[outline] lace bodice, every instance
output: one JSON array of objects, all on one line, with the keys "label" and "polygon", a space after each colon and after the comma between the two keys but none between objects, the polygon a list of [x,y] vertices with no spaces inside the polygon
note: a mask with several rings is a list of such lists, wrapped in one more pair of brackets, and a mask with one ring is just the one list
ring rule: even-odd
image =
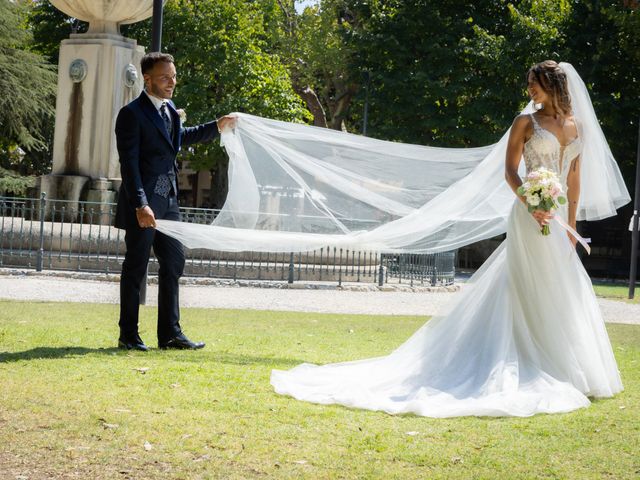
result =
[{"label": "lace bodice", "polygon": [[558,139],[552,132],[541,127],[537,121],[534,115],[530,115],[533,123],[534,131],[530,139],[525,143],[523,154],[527,172],[543,167],[553,171],[557,173],[560,179],[562,184],[566,186],[566,181],[568,173],[572,160],[580,154],[582,147],[581,139],[577,137],[566,145],[561,145]]}]

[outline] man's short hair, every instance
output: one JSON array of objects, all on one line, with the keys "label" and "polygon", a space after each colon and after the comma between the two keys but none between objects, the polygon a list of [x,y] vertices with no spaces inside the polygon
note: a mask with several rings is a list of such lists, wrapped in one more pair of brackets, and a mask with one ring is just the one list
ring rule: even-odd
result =
[{"label": "man's short hair", "polygon": [[141,60],[141,70],[143,75],[151,71],[154,67],[156,63],[160,62],[171,63],[175,63],[172,55],[166,53],[156,52],[152,52],[145,54]]}]

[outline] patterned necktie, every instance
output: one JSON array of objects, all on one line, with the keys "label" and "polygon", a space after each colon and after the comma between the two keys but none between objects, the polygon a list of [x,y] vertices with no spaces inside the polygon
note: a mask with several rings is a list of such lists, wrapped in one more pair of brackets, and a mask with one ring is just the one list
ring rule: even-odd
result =
[{"label": "patterned necktie", "polygon": [[160,113],[165,125],[165,127],[170,138],[172,138],[172,123],[167,112],[167,110],[166,103],[163,103],[160,109]]}]

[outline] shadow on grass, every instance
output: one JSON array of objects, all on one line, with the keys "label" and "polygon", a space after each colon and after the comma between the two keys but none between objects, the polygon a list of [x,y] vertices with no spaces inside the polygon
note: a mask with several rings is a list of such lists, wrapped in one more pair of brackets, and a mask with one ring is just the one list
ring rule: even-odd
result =
[{"label": "shadow on grass", "polygon": [[238,365],[261,364],[271,364],[275,366],[295,366],[305,362],[304,360],[286,358],[264,357],[257,356],[239,355],[228,353],[218,353],[214,355],[213,360],[220,363]]},{"label": "shadow on grass", "polygon": [[200,351],[196,352],[181,350],[166,350],[152,349],[148,352],[136,352],[113,348],[98,348],[76,347],[39,347],[19,352],[0,352],[0,363],[5,363],[24,360],[57,359],[94,354],[106,354],[111,355],[115,353],[127,354],[132,353],[136,355],[152,357],[157,360],[159,355],[164,356],[169,360],[184,362],[194,362],[201,363],[205,361],[217,363],[236,365],[246,365],[263,364],[281,367],[294,366],[304,362],[303,360],[272,357],[237,354],[226,352],[212,352]]},{"label": "shadow on grass", "polygon": [[183,362],[191,362],[198,363],[207,362],[241,366],[246,365],[257,365],[255,364],[270,365],[276,367],[289,367],[298,365],[306,361],[290,358],[285,358],[239,354],[227,352],[210,352],[204,351],[194,352],[174,350],[170,351],[154,350],[163,354],[170,354],[171,359]]},{"label": "shadow on grass", "polygon": [[20,352],[0,352],[0,363],[24,360],[49,359],[56,359],[74,356],[84,355],[97,353],[102,354],[111,354],[115,352],[124,352],[116,348],[97,348],[75,347],[38,347],[32,349]]}]

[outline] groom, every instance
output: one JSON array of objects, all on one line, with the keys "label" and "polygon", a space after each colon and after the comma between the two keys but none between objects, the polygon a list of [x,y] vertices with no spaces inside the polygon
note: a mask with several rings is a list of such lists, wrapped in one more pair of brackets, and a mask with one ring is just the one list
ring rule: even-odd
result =
[{"label": "groom", "polygon": [[155,230],[155,219],[180,220],[176,156],[182,145],[211,141],[225,128],[233,127],[236,118],[226,115],[218,120],[193,127],[182,127],[180,118],[171,99],[176,85],[176,72],[173,56],[153,51],[140,60],[145,89],[138,98],[122,108],[117,117],[115,129],[122,178],[117,207],[115,226],[125,230],[126,252],[121,274],[120,291],[119,348],[147,351],[148,348],[138,334],[138,321],[141,284],[146,272],[152,245],[159,264],[158,322],[157,326],[158,346],[164,349],[200,349],[206,345],[201,342],[192,342],[182,332],[179,319],[178,282],[183,273],[185,258],[182,243]]}]

